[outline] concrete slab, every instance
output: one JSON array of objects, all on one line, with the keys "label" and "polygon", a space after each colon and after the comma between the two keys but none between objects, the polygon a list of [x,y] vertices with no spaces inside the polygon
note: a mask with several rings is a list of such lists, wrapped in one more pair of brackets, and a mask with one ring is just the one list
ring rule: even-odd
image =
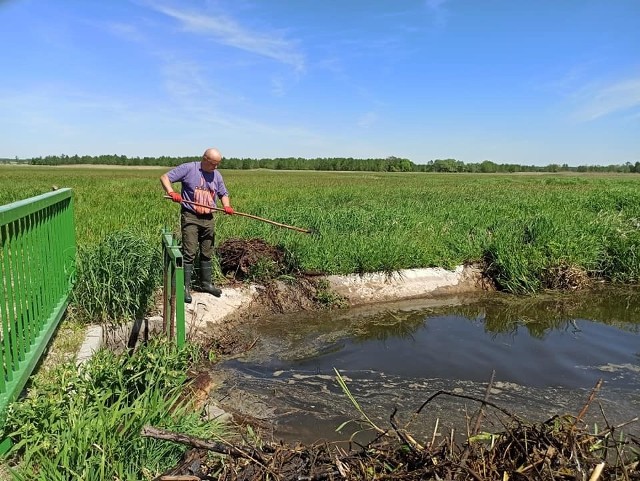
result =
[{"label": "concrete slab", "polygon": [[446,290],[458,293],[477,289],[480,278],[480,270],[469,266],[458,266],[452,271],[440,268],[411,269],[398,271],[391,274],[384,273],[356,274],[344,276],[328,276],[327,279],[332,290],[346,298],[351,305],[407,299],[425,296]]}]

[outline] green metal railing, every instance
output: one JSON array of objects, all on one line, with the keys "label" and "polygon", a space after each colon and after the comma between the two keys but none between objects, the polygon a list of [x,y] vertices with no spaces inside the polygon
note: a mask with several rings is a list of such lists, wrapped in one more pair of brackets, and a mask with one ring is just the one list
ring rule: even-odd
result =
[{"label": "green metal railing", "polygon": [[61,319],[67,306],[75,275],[75,237],[71,188],[52,192],[0,207],[0,412],[4,411],[8,404],[18,397]]},{"label": "green metal railing", "polygon": [[169,230],[165,228],[162,235],[164,266],[163,270],[164,274],[163,303],[163,330],[170,339],[176,339],[176,344],[180,347],[184,345],[186,340],[185,315],[184,302],[184,275],[182,254],[175,240]]}]

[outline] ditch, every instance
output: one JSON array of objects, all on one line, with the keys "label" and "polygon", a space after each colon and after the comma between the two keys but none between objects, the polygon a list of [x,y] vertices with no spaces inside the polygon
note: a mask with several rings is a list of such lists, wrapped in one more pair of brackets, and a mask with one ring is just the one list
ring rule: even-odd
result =
[{"label": "ditch", "polygon": [[[528,422],[542,422],[555,415],[578,414],[599,378],[604,382],[584,420],[589,426],[624,423],[637,416],[640,403],[640,292],[635,288],[600,287],[592,290],[519,297],[496,292],[459,296],[400,301],[341,310],[272,315],[250,324],[250,336],[256,340],[249,351],[226,359],[216,365],[216,374],[224,379],[212,396],[226,410],[249,419],[275,438],[289,442],[348,441],[360,428],[354,422],[337,431],[342,424],[360,416],[337,382],[335,369],[343,376],[349,389],[367,416],[384,425],[395,408],[401,421],[412,419],[413,433],[424,438],[434,436],[434,424],[443,435],[453,429],[465,434],[467,418],[478,406],[463,399],[437,399],[415,419],[412,415],[430,395],[440,390],[480,398],[484,397],[488,382],[494,374],[489,400]],[[500,428],[498,417],[487,416],[488,430]],[[640,427],[636,421],[623,429],[638,436]]]}]

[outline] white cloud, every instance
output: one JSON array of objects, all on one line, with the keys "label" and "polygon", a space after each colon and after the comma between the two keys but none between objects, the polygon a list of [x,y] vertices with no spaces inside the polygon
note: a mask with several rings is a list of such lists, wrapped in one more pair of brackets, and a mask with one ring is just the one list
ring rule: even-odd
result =
[{"label": "white cloud", "polygon": [[433,15],[435,24],[439,27],[443,27],[446,25],[449,14],[449,12],[445,5],[450,0],[426,0],[425,4],[427,8]]},{"label": "white cloud", "polygon": [[284,97],[286,90],[286,86],[284,80],[280,77],[273,77],[270,82],[271,82],[271,91],[274,96],[279,97]]},{"label": "white cloud", "polygon": [[367,128],[373,125],[378,121],[379,117],[378,113],[372,112],[367,112],[360,117],[357,122],[358,127]]},{"label": "white cloud", "polygon": [[111,22],[106,25],[107,30],[116,36],[122,38],[126,40],[140,43],[146,41],[146,39],[142,33],[134,26],[130,24],[122,23]]},{"label": "white cloud", "polygon": [[298,51],[294,42],[286,39],[279,33],[275,32],[263,33],[253,31],[243,27],[233,19],[223,15],[215,16],[181,10],[161,5],[151,5],[154,9],[180,22],[181,26],[187,31],[208,36],[223,44],[272,59],[292,66],[298,71],[303,71],[305,67],[304,55]]},{"label": "white cloud", "polygon": [[209,93],[209,89],[208,84],[202,73],[202,69],[197,62],[187,60],[177,59],[166,53],[163,58],[164,62],[161,69],[163,76],[165,88],[173,98],[182,99],[197,99]]},{"label": "white cloud", "polygon": [[593,87],[595,86],[586,87],[576,95],[578,102],[582,104],[576,111],[576,116],[579,121],[590,121],[616,113],[621,112],[640,107],[640,77],[636,77],[620,81],[605,86]]}]

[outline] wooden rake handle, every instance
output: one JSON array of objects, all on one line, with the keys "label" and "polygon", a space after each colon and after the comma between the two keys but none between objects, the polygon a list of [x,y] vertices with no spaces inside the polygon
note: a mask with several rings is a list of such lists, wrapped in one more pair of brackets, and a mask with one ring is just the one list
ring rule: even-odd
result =
[{"label": "wooden rake handle", "polygon": [[[307,229],[301,228],[277,222],[264,218],[253,215],[246,213],[235,211],[233,215],[236,215],[246,217],[256,220],[268,223],[272,225],[289,229],[304,233],[310,234],[314,231]],[[221,212],[224,212],[224,209],[219,207],[211,206],[190,201],[183,199],[182,202],[190,205],[202,207]],[[171,199],[171,197],[165,194],[164,198]]]}]

